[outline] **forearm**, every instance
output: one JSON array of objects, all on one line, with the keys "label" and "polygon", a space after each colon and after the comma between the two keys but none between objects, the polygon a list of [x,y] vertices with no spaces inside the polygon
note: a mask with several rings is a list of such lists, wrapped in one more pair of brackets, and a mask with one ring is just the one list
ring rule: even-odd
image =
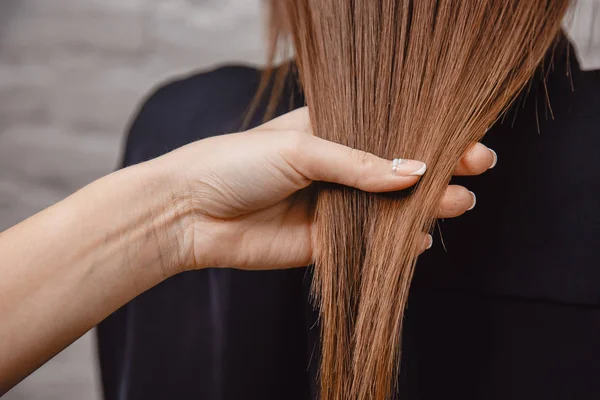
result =
[{"label": "forearm", "polygon": [[150,164],[143,164],[108,176],[95,182],[61,202],[0,234],[0,393],[6,390],[129,300],[158,283],[174,271],[177,263],[178,238],[171,227],[178,223],[178,209],[168,198],[168,177],[153,170]]}]

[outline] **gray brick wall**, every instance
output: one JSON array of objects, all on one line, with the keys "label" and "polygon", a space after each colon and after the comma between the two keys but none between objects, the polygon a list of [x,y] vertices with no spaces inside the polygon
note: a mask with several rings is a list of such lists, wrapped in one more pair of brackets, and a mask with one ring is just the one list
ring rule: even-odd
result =
[{"label": "gray brick wall", "polygon": [[[0,5],[0,231],[44,208],[115,168],[127,122],[140,100],[151,88],[164,79],[193,70],[207,68],[230,61],[261,62],[264,58],[260,0],[1,0]],[[87,334],[7,394],[6,400],[29,399],[98,399],[99,395],[92,335]]]}]

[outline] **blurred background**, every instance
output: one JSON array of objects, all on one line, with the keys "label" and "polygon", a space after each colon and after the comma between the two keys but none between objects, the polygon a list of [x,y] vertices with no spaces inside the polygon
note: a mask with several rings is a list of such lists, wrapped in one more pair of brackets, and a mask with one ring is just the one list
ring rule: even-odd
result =
[{"label": "blurred background", "polygon": [[[264,60],[263,29],[260,0],[0,0],[0,231],[60,200],[84,185],[116,168],[127,124],[140,102],[157,84],[173,77],[231,62],[260,63]],[[89,333],[4,396],[5,400],[38,399],[68,400],[83,399],[99,400],[100,395],[93,334]]]},{"label": "blurred background", "polygon": [[[260,64],[264,60],[263,29],[260,0],[0,0],[0,232],[66,196],[84,185],[116,168],[128,122],[145,96],[158,84],[179,75],[208,69],[224,63]],[[8,393],[3,399],[100,400],[100,394],[93,333],[89,333]],[[579,41],[578,50],[588,68],[600,68],[600,0],[578,0],[579,10],[570,31],[571,37]]]}]

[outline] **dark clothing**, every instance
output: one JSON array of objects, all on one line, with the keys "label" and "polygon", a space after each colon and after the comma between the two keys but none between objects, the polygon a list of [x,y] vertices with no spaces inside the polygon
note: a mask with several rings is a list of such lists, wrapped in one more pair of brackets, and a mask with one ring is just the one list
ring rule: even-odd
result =
[{"label": "dark clothing", "polygon": [[[454,180],[477,193],[477,207],[460,218],[440,222],[444,245],[437,231],[434,247],[419,259],[406,315],[399,399],[600,399],[600,130],[600,71],[581,72],[575,60],[558,53],[546,85],[552,112],[549,108],[543,83],[535,78],[528,92],[487,135],[484,142],[499,153],[499,166],[481,176]],[[305,399],[315,395],[317,354],[313,354],[318,334],[316,315],[308,301],[311,272],[306,269],[252,272],[222,269],[190,272],[175,276],[133,300],[104,321],[98,331],[103,383],[106,400],[201,399],[229,400],[238,399]],[[125,166],[148,160],[195,140],[239,130],[241,119],[257,88],[260,73],[252,68],[226,67],[171,83],[157,90],[143,106],[133,124],[126,144]],[[289,96],[284,95],[278,114],[285,111]],[[296,107],[304,103],[300,93],[294,90]],[[570,66],[574,91],[567,73]],[[259,124],[260,111],[251,125]]]}]

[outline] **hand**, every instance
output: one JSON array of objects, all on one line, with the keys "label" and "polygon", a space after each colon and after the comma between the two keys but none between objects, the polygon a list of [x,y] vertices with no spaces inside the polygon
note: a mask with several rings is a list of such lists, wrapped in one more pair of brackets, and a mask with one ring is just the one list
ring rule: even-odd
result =
[{"label": "hand", "polygon": [[[400,164],[394,174],[391,161],[318,138],[311,134],[307,108],[302,108],[282,116],[249,131],[206,139],[189,145],[155,160],[163,164],[160,168],[171,168],[175,195],[181,202],[185,222],[180,224],[180,259],[184,269],[212,266],[248,269],[271,269],[309,265],[312,259],[312,236],[313,228],[308,191],[303,190],[314,181],[326,181],[354,187],[369,192],[397,191],[414,185],[424,171],[424,164],[418,161],[410,161]],[[449,185],[441,202],[438,217],[447,218],[458,216],[475,206],[475,195],[461,186]],[[496,154],[478,142],[467,152],[455,170],[456,175],[478,175],[495,165]],[[431,236],[423,233],[423,251],[431,246]]]},{"label": "hand", "polygon": [[[410,161],[399,165],[396,172],[392,173],[392,162],[311,136],[307,109],[300,109],[247,132],[222,136],[197,142],[153,160],[118,171],[94,182],[53,206],[0,233],[0,292],[4,301],[0,304],[0,395],[37,367],[131,299],[170,276],[186,269],[220,266],[250,269],[294,267],[309,264],[312,258],[312,226],[307,187],[313,181],[328,181],[374,192],[400,190],[415,184],[424,170],[422,162]],[[474,197],[463,187],[449,186],[440,205],[440,218],[460,215],[474,204]],[[476,144],[463,158],[456,170],[457,174],[480,174],[494,164],[495,157],[484,145]],[[423,233],[423,250],[431,243]]]}]

